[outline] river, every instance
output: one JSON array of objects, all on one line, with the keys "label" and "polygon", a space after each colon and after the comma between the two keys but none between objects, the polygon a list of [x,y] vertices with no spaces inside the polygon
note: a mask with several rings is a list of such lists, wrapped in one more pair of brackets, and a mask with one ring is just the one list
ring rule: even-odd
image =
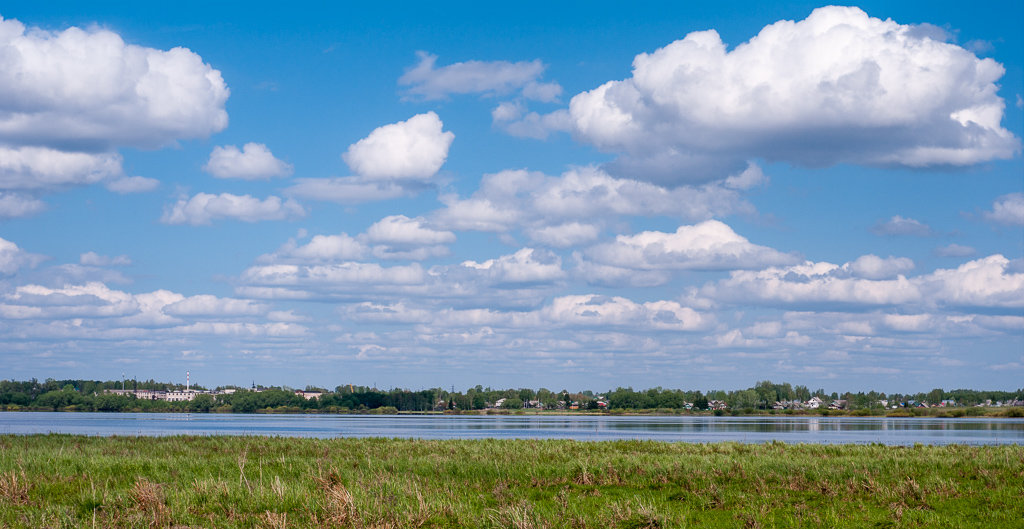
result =
[{"label": "river", "polygon": [[889,445],[938,444],[1024,444],[1024,419],[986,418],[958,418],[788,417],[596,416],[420,416],[216,414],[18,412],[0,413],[0,434],[64,433],[94,436],[243,435],[332,438],[339,437],[383,437],[437,439],[520,438],[538,439],[611,440],[631,439],[700,443],[729,441],[751,443],[769,442],[842,444],[851,443],[880,443]]}]

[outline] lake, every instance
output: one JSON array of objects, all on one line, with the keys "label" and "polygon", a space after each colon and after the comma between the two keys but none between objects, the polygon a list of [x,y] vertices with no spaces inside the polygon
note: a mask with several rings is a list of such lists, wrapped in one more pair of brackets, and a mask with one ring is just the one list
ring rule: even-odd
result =
[{"label": "lake", "polygon": [[333,438],[338,437],[384,437],[438,439],[517,438],[543,439],[608,440],[633,439],[699,443],[728,441],[752,443],[779,441],[790,443],[879,443],[891,445],[934,444],[1024,444],[1024,419],[976,418],[766,417],[615,416],[420,416],[214,414],[0,412],[0,434],[64,433],[95,436],[244,435]]}]

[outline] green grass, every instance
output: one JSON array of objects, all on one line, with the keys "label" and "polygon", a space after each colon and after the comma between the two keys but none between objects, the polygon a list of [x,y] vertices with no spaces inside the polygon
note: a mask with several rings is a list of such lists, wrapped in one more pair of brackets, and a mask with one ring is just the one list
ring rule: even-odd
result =
[{"label": "green grass", "polygon": [[584,442],[553,440],[468,440],[306,439],[254,437],[127,437],[97,438],[62,435],[0,436],[0,527],[316,527],[371,528],[427,527],[542,528],[823,527],[917,528],[1024,527],[1024,447],[808,445],[678,444],[652,442]]}]

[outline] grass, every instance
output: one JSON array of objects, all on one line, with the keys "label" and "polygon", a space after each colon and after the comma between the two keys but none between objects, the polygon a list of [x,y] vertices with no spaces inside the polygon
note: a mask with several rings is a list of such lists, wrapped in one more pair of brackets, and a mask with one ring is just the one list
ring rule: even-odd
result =
[{"label": "grass", "polygon": [[878,445],[678,444],[642,441],[586,442],[555,440],[467,440],[313,439],[250,437],[89,437],[62,435],[0,436],[0,527],[206,527],[298,528],[309,527],[376,528],[592,528],[775,527],[968,528],[1024,527],[1024,446],[933,446],[891,447]]}]

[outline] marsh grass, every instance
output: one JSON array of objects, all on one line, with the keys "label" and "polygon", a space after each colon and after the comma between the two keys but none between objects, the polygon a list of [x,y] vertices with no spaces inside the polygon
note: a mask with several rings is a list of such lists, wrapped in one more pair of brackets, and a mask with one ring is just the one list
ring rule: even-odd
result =
[{"label": "marsh grass", "polygon": [[249,437],[87,437],[48,434],[44,436],[0,436],[0,527],[275,528],[333,527],[350,528],[500,528],[867,527],[1023,527],[1024,511],[1024,447],[829,445],[674,444],[643,441],[585,442],[554,440],[462,440],[312,439]]}]

